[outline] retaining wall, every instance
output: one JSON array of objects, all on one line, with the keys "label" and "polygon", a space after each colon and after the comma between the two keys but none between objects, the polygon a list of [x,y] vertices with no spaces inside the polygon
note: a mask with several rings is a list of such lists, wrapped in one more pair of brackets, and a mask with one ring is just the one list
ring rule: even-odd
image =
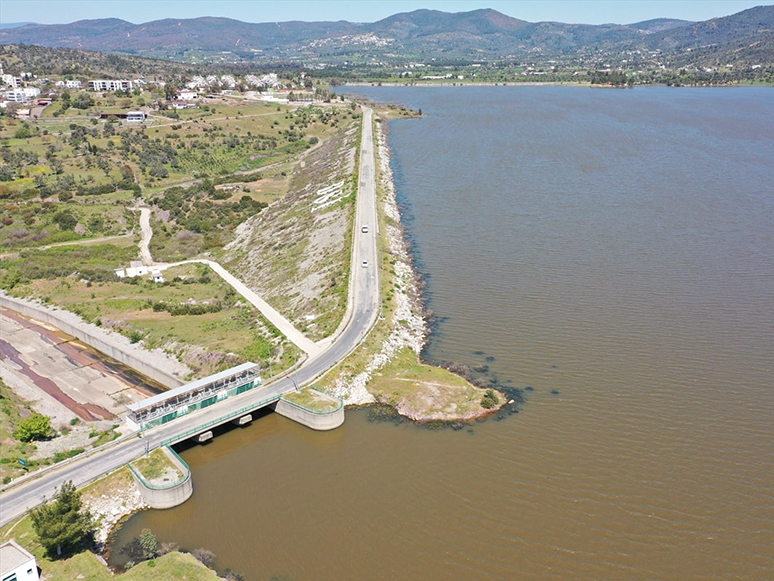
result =
[{"label": "retaining wall", "polygon": [[165,487],[150,484],[145,479],[130,463],[129,467],[143,499],[151,508],[164,509],[180,505],[188,499],[193,494],[193,488],[190,468],[171,448],[164,446],[162,450],[170,461],[183,475],[182,480]]},{"label": "retaining wall", "polygon": [[322,431],[334,429],[338,427],[344,423],[345,415],[343,403],[340,400],[338,407],[331,411],[323,412],[311,409],[283,398],[271,406],[274,411],[281,415],[313,429]]},{"label": "retaining wall", "polygon": [[[24,315],[53,325],[97,350],[170,388],[177,387],[186,383],[171,374],[150,364],[147,360],[142,360],[142,353],[134,354],[130,352],[137,348],[130,348],[129,339],[119,335],[112,337],[110,343],[96,334],[65,320],[77,315],[66,311],[59,313],[50,308],[30,302],[26,300],[13,298],[0,293],[0,306],[20,313]],[[126,342],[126,348],[121,347],[120,342]]]}]

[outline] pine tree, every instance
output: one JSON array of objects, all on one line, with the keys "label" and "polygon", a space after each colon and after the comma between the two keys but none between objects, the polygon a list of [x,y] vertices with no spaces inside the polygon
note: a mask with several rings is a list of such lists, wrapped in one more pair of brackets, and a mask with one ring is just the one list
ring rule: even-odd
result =
[{"label": "pine tree", "polygon": [[83,511],[80,493],[76,491],[75,486],[71,481],[62,484],[54,500],[46,503],[30,512],[30,517],[39,540],[50,556],[55,557],[73,551],[90,533],[93,527],[93,520],[89,511]]}]

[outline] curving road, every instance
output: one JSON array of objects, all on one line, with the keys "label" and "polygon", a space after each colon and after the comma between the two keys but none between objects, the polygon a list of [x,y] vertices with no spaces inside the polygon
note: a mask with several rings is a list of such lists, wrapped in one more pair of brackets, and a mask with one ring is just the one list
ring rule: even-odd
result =
[{"label": "curving road", "polygon": [[[372,130],[372,110],[364,107],[358,193],[351,269],[350,298],[348,312],[349,321],[340,335],[328,346],[309,358],[294,372],[261,388],[224,401],[218,404],[145,432],[142,437],[132,437],[104,450],[72,461],[43,473],[0,494],[0,527],[12,521],[43,501],[46,497],[51,498],[62,483],[71,480],[77,487],[86,484],[142,455],[148,449],[153,449],[165,441],[183,439],[186,432],[240,410],[309,383],[343,359],[359,345],[376,320],[379,312],[379,274],[377,264],[377,214],[374,146]],[[369,225],[368,233],[362,233],[362,225]],[[363,261],[367,261],[367,266],[362,266]]]}]

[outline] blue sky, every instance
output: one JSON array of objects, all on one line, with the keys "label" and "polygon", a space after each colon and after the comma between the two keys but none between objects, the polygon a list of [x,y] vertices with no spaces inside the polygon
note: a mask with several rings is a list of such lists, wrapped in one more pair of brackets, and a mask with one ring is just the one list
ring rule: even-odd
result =
[{"label": "blue sky", "polygon": [[224,16],[248,22],[343,20],[358,22],[373,22],[393,14],[424,8],[454,12],[466,11],[481,8],[492,8],[510,16],[533,22],[549,20],[572,23],[629,23],[660,17],[678,18],[697,21],[732,14],[754,6],[774,4],[772,0],[505,0],[480,1],[476,0],[222,0],[1,0],[0,23],[35,22],[46,24],[65,23],[83,19],[116,17],[135,23],[140,23],[163,18],[189,18],[201,16]]}]

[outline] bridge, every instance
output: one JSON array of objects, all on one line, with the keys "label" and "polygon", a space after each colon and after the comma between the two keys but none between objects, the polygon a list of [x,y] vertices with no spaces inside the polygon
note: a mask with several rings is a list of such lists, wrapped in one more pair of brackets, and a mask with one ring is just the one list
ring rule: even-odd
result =
[{"label": "bridge", "polygon": [[[297,408],[282,399],[282,395],[309,384],[351,353],[361,342],[375,322],[379,312],[379,283],[377,253],[377,226],[368,233],[361,233],[361,224],[377,224],[376,179],[372,124],[372,110],[364,107],[358,191],[353,241],[349,299],[345,327],[326,347],[308,358],[293,372],[281,378],[219,400],[216,405],[200,406],[192,413],[178,414],[174,420],[150,426],[90,454],[79,456],[55,466],[0,494],[0,527],[12,521],[48,498],[52,498],[61,484],[70,480],[77,486],[85,485],[162,445],[170,445],[206,432],[210,428],[243,417],[253,411],[267,406],[298,421],[293,415]],[[141,405],[134,410],[142,425],[145,411],[153,413]],[[364,261],[370,264],[368,268],[359,267]]]}]

